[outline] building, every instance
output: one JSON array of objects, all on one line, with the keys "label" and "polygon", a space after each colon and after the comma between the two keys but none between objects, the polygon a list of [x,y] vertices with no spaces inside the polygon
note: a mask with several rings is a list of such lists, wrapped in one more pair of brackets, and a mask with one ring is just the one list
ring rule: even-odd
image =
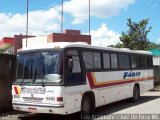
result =
[{"label": "building", "polygon": [[65,30],[64,33],[52,33],[46,36],[40,36],[32,37],[27,39],[23,39],[22,46],[22,48],[29,47],[35,48],[33,47],[38,44],[38,45],[42,45],[46,43],[58,42],[62,42],[63,45],[63,42],[84,42],[88,44],[91,44],[91,36],[89,35],[82,35],[79,30]]},{"label": "building", "polygon": [[48,35],[47,38],[47,42],[50,42],[48,43],[53,42],[85,42],[89,44],[91,44],[91,36],[89,35],[82,35],[79,30],[65,30],[64,33],[53,33]]},{"label": "building", "polygon": [[36,37],[34,36],[28,36],[26,38],[26,35],[19,34],[21,35],[14,35],[14,37],[5,37],[0,40],[0,51],[1,53],[10,54],[16,54],[18,49],[22,48],[22,39],[32,37]]},{"label": "building", "polygon": [[153,65],[156,66],[160,66],[160,49],[152,49],[148,51],[152,52],[153,58]]},{"label": "building", "polygon": [[148,51],[152,52],[153,58],[154,74],[155,78],[155,86],[160,85],[160,73],[159,75],[160,71],[160,49],[156,48],[158,49],[152,49]]},{"label": "building", "polygon": [[1,39],[0,44],[0,51],[4,53],[13,53],[13,44],[14,38],[9,37],[5,37]]},{"label": "building", "polygon": [[[11,93],[11,85],[14,79],[15,79],[16,65],[16,54],[18,49],[24,48],[30,46],[34,47],[38,44],[41,44],[53,42],[85,42],[89,44],[91,44],[91,36],[89,35],[81,35],[79,30],[67,30],[63,33],[54,33],[44,36],[26,36],[21,34],[19,35],[14,35],[14,37],[5,37],[1,40],[0,41],[0,47],[1,53],[7,53],[5,54],[0,54],[0,66],[1,64],[0,71],[0,91],[1,95],[0,100],[0,109],[4,109],[5,108],[7,109],[12,108],[11,105],[12,98]],[[8,54],[12,54],[13,55],[8,55]]]},{"label": "building", "polygon": [[89,44],[91,44],[91,36],[89,35],[82,35],[80,32],[80,30],[65,30],[64,33],[52,33],[48,35],[44,36],[28,36],[20,34],[21,35],[14,35],[14,37],[6,37],[2,38],[2,40],[0,42],[0,49],[1,53],[12,54],[16,54],[18,49],[19,49],[30,46],[34,47],[34,46],[38,44],[38,45],[41,44],[55,42],[85,42]]}]

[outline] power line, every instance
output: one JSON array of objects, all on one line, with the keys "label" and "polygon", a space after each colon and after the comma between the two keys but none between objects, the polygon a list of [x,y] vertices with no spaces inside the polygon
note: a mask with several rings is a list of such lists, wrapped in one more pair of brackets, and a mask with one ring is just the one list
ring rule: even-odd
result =
[{"label": "power line", "polygon": [[[25,27],[19,26],[11,24],[7,24],[2,22],[0,22],[0,24],[5,25],[11,27],[12,26],[13,27],[20,28],[25,30],[27,28]],[[27,29],[34,30],[38,30],[40,29],[29,28]],[[38,34],[41,36],[46,36],[46,34],[41,35],[43,34]],[[51,36],[51,38],[52,38],[52,37]]]},{"label": "power line", "polygon": [[90,0],[88,0],[89,4],[89,36],[90,34]]},{"label": "power line", "polygon": [[28,32],[28,10],[29,4],[29,0],[26,0],[27,4],[26,5],[26,13],[27,11],[26,18],[26,46],[27,48],[27,44]]},{"label": "power line", "polygon": [[[11,27],[12,26],[17,28],[26,29],[26,27],[22,26],[12,25],[14,24],[9,24],[2,22],[0,22],[0,24],[10,26]],[[33,30],[39,30],[37,29],[31,28],[27,28]]]},{"label": "power line", "polygon": [[28,1],[34,4],[37,4],[42,7],[47,6],[49,6],[49,4],[44,3],[37,1],[34,0],[30,0]]},{"label": "power line", "polygon": [[61,17],[61,33],[63,33],[63,0],[62,0],[62,4]]}]

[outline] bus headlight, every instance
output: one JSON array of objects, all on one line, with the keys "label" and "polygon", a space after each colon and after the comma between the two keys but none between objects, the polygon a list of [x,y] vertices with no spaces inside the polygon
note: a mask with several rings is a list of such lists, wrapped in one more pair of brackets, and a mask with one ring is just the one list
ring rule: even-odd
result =
[{"label": "bus headlight", "polygon": [[20,95],[14,95],[14,98],[20,98]]}]

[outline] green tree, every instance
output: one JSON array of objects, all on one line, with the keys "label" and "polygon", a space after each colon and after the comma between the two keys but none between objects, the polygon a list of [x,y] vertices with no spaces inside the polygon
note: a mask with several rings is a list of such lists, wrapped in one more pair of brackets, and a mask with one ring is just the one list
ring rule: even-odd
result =
[{"label": "green tree", "polygon": [[123,47],[131,49],[137,49],[142,50],[146,49],[149,43],[149,38],[148,40],[147,36],[151,29],[151,27],[148,27],[147,29],[148,21],[150,19],[144,19],[139,22],[140,23],[132,22],[132,21],[129,17],[127,25],[129,28],[129,30],[125,33],[126,32],[122,32],[122,36],[120,38],[121,43],[122,41],[122,45],[121,45],[118,43],[115,47],[118,45],[118,47]]},{"label": "green tree", "polygon": [[144,49],[146,50],[155,49],[156,48],[160,48],[160,46],[157,44],[153,42],[149,42],[146,48]]},{"label": "green tree", "polygon": [[116,45],[110,45],[107,47],[112,47],[119,48],[123,48],[124,47],[123,44],[122,45],[119,41]]}]

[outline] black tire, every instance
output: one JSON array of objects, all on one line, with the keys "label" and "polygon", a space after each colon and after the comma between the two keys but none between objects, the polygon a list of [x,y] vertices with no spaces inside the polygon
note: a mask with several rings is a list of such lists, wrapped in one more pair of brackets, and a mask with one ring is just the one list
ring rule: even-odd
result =
[{"label": "black tire", "polygon": [[140,90],[138,86],[139,85],[135,85],[133,91],[133,96],[131,100],[133,101],[131,102],[137,102],[139,100],[140,96]]},{"label": "black tire", "polygon": [[90,97],[88,95],[84,95],[86,96],[83,96],[81,104],[81,114],[85,116],[87,116],[91,115],[92,111],[92,106]]}]

